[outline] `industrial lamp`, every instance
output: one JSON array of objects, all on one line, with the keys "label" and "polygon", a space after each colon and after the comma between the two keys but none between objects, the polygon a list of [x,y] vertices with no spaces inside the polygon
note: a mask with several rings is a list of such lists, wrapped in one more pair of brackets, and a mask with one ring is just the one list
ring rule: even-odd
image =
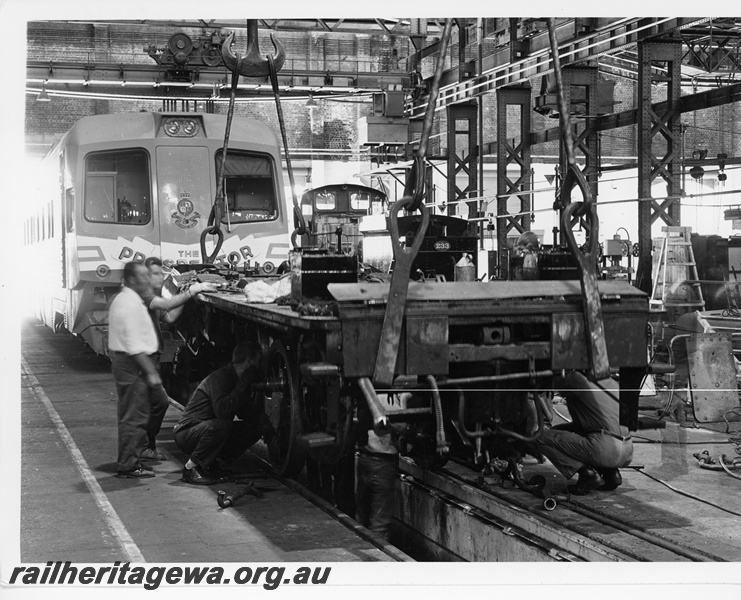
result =
[{"label": "industrial lamp", "polygon": [[36,100],[40,102],[48,102],[50,101],[50,97],[47,92],[45,88],[45,84],[42,84],[42,90],[38,95]]},{"label": "industrial lamp", "polygon": [[311,109],[316,108],[319,104],[314,100],[312,95],[310,95],[308,100],[305,105],[307,107]]}]

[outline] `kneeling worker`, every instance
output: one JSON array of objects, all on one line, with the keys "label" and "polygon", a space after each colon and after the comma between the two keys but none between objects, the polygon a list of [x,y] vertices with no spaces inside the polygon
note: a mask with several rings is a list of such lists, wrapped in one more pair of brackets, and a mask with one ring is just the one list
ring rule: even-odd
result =
[{"label": "kneeling worker", "polygon": [[260,378],[261,347],[257,342],[243,342],[234,347],[230,364],[213,372],[202,381],[192,395],[177,424],[174,428],[174,439],[179,449],[190,456],[183,471],[183,481],[198,485],[209,485],[217,482],[219,473],[217,458],[229,463],[240,456],[261,437],[260,421],[261,407],[255,406],[249,386]]},{"label": "kneeling worker", "polygon": [[576,495],[584,495],[595,489],[607,491],[616,489],[623,482],[618,468],[627,466],[633,458],[633,445],[627,427],[619,425],[619,386],[612,378],[598,385],[587,379],[585,375],[575,371],[556,381],[556,387],[563,391],[572,422],[558,425],[543,431],[541,436],[533,445],[550,460],[567,480],[578,472],[579,478],[575,485],[569,486],[569,490]]}]

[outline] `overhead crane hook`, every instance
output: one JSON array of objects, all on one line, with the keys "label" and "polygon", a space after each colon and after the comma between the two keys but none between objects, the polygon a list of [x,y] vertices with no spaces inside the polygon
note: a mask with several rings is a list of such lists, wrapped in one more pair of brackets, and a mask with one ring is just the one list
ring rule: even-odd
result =
[{"label": "overhead crane hook", "polygon": [[[236,35],[232,31],[222,45],[222,57],[225,65],[231,72],[246,77],[264,77],[270,75],[270,66],[268,57],[260,55],[258,34],[257,19],[247,19],[247,51],[239,63],[239,53],[235,56],[230,49]],[[285,61],[285,49],[278,39],[271,32],[271,40],[276,52],[272,57],[275,71],[280,71]]]},{"label": "overhead crane hook", "polygon": [[[206,227],[201,233],[200,244],[201,254],[206,264],[213,264],[224,242],[224,236],[221,226],[222,217],[227,216],[227,230],[229,230],[229,214],[226,195],[224,190],[225,168],[231,126],[239,77],[261,77],[270,76],[272,85],[275,92],[282,132],[285,132],[279,98],[276,73],[281,69],[285,61],[285,51],[283,46],[271,33],[271,40],[276,51],[274,56],[261,56],[259,49],[257,20],[247,19],[247,52],[243,58],[240,53],[233,54],[230,48],[236,34],[232,31],[222,45],[222,57],[225,65],[232,73],[231,89],[222,154],[218,173],[216,197]],[[212,254],[206,253],[206,239],[209,234],[217,237]],[[293,188],[293,180],[289,162],[289,174],[291,178],[291,187]],[[286,141],[284,136],[287,162],[289,160]],[[293,204],[297,205],[295,197]]]}]

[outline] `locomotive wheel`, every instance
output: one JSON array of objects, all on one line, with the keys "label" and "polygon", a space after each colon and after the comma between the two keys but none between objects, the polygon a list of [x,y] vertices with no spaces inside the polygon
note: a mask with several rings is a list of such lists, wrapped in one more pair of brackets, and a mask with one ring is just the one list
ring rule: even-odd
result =
[{"label": "locomotive wheel", "polygon": [[343,425],[338,432],[338,436],[339,440],[337,456],[335,462],[339,462],[348,456],[354,453],[355,444],[357,433],[354,420],[354,406],[351,398],[345,398],[346,402],[341,402],[342,409],[344,413]]},{"label": "locomotive wheel", "polygon": [[291,358],[292,356],[280,341],[276,341],[269,348],[267,360],[267,380],[272,383],[270,389],[265,394],[265,411],[275,431],[275,435],[267,445],[270,459],[277,473],[282,476],[293,477],[302,471],[305,461],[305,452],[299,445],[297,437],[303,433],[302,420],[302,406],[297,368]]},{"label": "locomotive wheel", "polygon": [[[340,417],[336,433],[337,439],[335,445],[309,450],[309,458],[317,464],[335,466],[344,460],[349,456],[354,454],[355,442],[357,433],[354,421],[354,412],[351,398],[346,397],[340,400]],[[321,431],[325,429],[325,424],[321,423],[317,426],[311,425],[313,430],[317,430]],[[317,387],[317,390],[320,394],[323,390]],[[306,398],[307,404],[310,400]]]}]

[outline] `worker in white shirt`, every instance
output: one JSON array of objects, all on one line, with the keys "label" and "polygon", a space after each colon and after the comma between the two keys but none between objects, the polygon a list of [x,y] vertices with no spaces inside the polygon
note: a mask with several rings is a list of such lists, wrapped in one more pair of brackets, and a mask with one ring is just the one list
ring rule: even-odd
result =
[{"label": "worker in white shirt", "polygon": [[[118,394],[118,453],[117,464],[119,477],[134,478],[154,477],[153,469],[141,463],[141,455],[146,446],[148,425],[153,402],[166,402],[166,396],[161,389],[162,382],[152,357],[158,350],[159,343],[155,327],[143,299],[152,290],[149,269],[141,263],[129,262],[123,268],[123,287],[113,300],[109,310],[108,348],[112,363],[112,371]],[[196,293],[215,290],[212,285],[201,283],[171,299],[175,305],[183,304]]]}]

